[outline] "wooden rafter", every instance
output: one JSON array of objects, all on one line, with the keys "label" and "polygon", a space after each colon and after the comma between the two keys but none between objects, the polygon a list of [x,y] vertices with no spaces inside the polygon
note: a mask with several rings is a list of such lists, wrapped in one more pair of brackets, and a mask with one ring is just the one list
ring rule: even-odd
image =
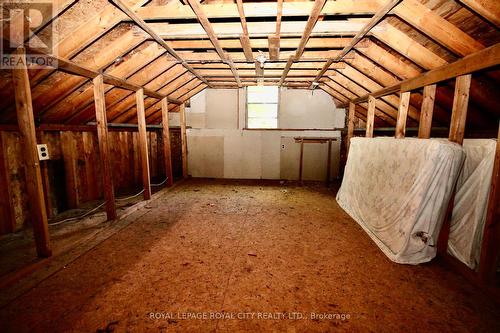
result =
[{"label": "wooden rafter", "polygon": [[[380,6],[377,1],[367,0],[345,0],[341,1],[327,1],[321,13],[327,15],[369,15],[375,13]],[[176,4],[168,4],[161,6],[151,6],[143,7],[137,10],[138,15],[145,20],[185,19],[195,19],[196,17],[189,7]],[[275,17],[278,9],[278,2],[272,2],[255,2],[243,3],[244,10],[247,17]],[[203,4],[202,7],[208,18],[237,18],[239,15],[236,3],[212,4],[208,4]],[[285,1],[282,7],[282,17],[296,16],[308,16],[314,5],[312,1],[293,1],[289,2]]]},{"label": "wooden rafter", "polygon": [[325,64],[323,68],[318,74],[311,84],[310,89],[314,89],[315,85],[328,69],[333,62],[337,62],[341,60],[358,42],[368,34],[371,29],[376,25],[397,5],[402,1],[400,0],[390,0],[381,8],[380,8],[370,20],[355,36],[351,41],[341,52],[337,57],[333,59],[329,59]]},{"label": "wooden rafter", "polygon": [[379,97],[399,91],[405,92],[420,88],[456,77],[492,67],[500,64],[500,43],[497,44],[465,57],[450,64],[442,66],[433,70],[427,72],[417,77],[406,80],[394,85],[356,99],[352,102],[358,103],[366,101],[369,95],[376,97]]},{"label": "wooden rafter", "polygon": [[240,42],[243,49],[247,61],[253,61],[253,54],[250,42],[248,30],[247,26],[246,17],[244,11],[243,4],[242,0],[237,0],[237,4],[238,12],[240,17],[241,25],[243,32],[243,33],[240,37]]},{"label": "wooden rafter", "polygon": [[138,16],[135,12],[124,3],[120,0],[110,0],[115,4],[129,17],[139,26],[146,32],[158,43],[163,47],[177,60],[188,70],[198,77],[202,81],[209,85],[208,81],[207,81],[201,76],[185,61],[180,57],[178,53],[165,42],[153,29],[148,26],[145,21]]},{"label": "wooden rafter", "polygon": [[280,87],[285,81],[291,66],[293,62],[300,60],[303,53],[306,45],[310,37],[312,31],[317,22],[320,15],[322,9],[325,4],[326,0],[315,0],[314,5],[311,10],[300,41],[294,55],[291,55],[288,59],[287,65],[283,71],[282,76],[280,82]]},{"label": "wooden rafter", "polygon": [[283,7],[283,0],[279,0],[277,1],[276,24],[276,31],[274,35],[269,35],[268,38],[268,44],[269,54],[270,60],[275,60],[279,59],[280,41],[281,27],[281,23]]},{"label": "wooden rafter", "polygon": [[[234,65],[234,64],[229,55],[224,52],[214,31],[211,24],[208,19],[200,5],[199,0],[187,0],[192,9],[195,13],[200,23],[203,27],[216,50],[219,56],[223,62],[228,64],[233,74],[238,86],[241,86],[241,82],[239,77],[238,72]],[[246,27],[246,20],[245,25]]]}]

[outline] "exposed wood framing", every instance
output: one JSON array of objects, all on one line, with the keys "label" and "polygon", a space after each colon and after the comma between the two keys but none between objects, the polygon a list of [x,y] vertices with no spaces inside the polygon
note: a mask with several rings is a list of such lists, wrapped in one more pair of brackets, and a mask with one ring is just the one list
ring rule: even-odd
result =
[{"label": "exposed wood framing", "polygon": [[139,133],[139,139],[138,137],[139,144],[141,164],[141,171],[144,191],[143,194],[145,200],[149,200],[151,196],[150,172],[149,167],[148,146],[148,142],[146,132],[146,123],[144,105],[144,94],[143,89],[136,90],[136,102],[137,118]]},{"label": "exposed wood framing", "polygon": [[[102,76],[104,83],[125,89],[127,90],[136,91],[143,88],[145,95],[160,99],[165,96],[127,81],[108,74],[101,73],[84,67],[73,62],[53,55],[50,55],[34,49],[26,48],[31,54],[38,54],[50,59],[50,63],[54,64],[58,70],[64,71],[73,74],[92,79],[96,78],[98,76]],[[169,102],[180,104],[180,102],[167,96],[169,98]]]},{"label": "exposed wood framing", "polygon": [[423,98],[420,117],[419,126],[418,137],[424,139],[430,138],[432,125],[434,105],[435,99],[436,88],[436,84],[432,84],[424,87],[423,94]]},{"label": "exposed wood framing", "polygon": [[3,194],[0,198],[0,234],[4,234],[14,232],[16,223],[15,217],[14,208],[12,204],[12,189],[9,174],[9,165],[8,160],[9,158],[6,145],[4,143],[4,133],[0,133],[0,186],[3,190]]},{"label": "exposed wood framing", "polygon": [[495,1],[475,0],[457,0],[461,3],[469,8],[473,11],[487,20],[497,27],[500,27],[500,8]]},{"label": "exposed wood framing", "polygon": [[346,147],[347,153],[348,153],[350,145],[350,140],[353,136],[354,132],[355,110],[355,104],[351,102],[349,102],[348,117],[348,121],[346,141]]},{"label": "exposed wood framing", "polygon": [[182,172],[183,178],[187,178],[188,176],[188,168],[187,153],[188,155],[187,148],[187,143],[186,122],[185,105],[184,103],[179,106],[180,121],[181,133],[181,137],[182,159]]},{"label": "exposed wood framing", "polygon": [[450,128],[449,140],[457,143],[462,144],[464,137],[467,114],[469,98],[469,93],[471,81],[471,74],[465,74],[467,75],[458,76],[456,79],[452,113]]},{"label": "exposed wood framing", "polygon": [[163,47],[178,61],[188,70],[196,76],[201,80],[207,84],[209,83],[200,75],[185,61],[180,57],[178,53],[165,42],[153,29],[148,26],[145,21],[138,16],[135,12],[124,3],[120,0],[112,0],[123,12],[145,31],[157,42]]},{"label": "exposed wood framing", "polygon": [[240,37],[240,41],[247,61],[252,62],[253,60],[254,62],[252,49],[250,45],[250,41],[248,31],[246,19],[244,11],[243,4],[242,0],[237,0],[237,6],[241,22],[243,33]]},{"label": "exposed wood framing", "polygon": [[369,96],[368,103],[368,108],[366,126],[366,137],[370,137],[369,138],[373,137],[374,123],[375,112],[376,104],[376,100],[373,96]]},{"label": "exposed wood framing", "polygon": [[106,203],[106,212],[108,220],[114,220],[117,218],[113,180],[111,170],[108,135],[105,98],[104,93],[104,85],[103,76],[99,75],[93,79],[94,91],[95,111],[97,127],[97,132],[100,156],[101,158],[101,164],[102,180],[104,188],[104,195]]},{"label": "exposed wood framing", "polygon": [[269,56],[270,60],[274,61],[279,59],[280,45],[281,22],[282,16],[283,4],[283,0],[279,0],[277,1],[276,24],[276,31],[274,35],[269,35],[268,38],[268,42]]},{"label": "exposed wood framing", "polygon": [[173,179],[172,164],[171,153],[170,134],[169,127],[168,106],[168,102],[165,98],[161,100],[161,112],[162,130],[163,152],[163,157],[165,165],[165,175],[167,179],[167,186],[173,186]]},{"label": "exposed wood framing", "polygon": [[367,33],[384,18],[387,13],[393,9],[402,0],[390,0],[379,10],[375,14],[366,24],[355,36],[348,45],[346,45],[339,55],[335,58],[327,61],[322,69],[317,75],[311,84],[310,89],[314,89],[316,85],[313,83],[317,83],[319,79],[323,76],[333,62],[339,61],[363,38],[364,38]]},{"label": "exposed wood framing", "polygon": [[[187,0],[189,4],[195,13],[200,23],[203,27],[216,50],[219,56],[224,63],[228,64],[239,87],[241,87],[241,81],[239,77],[238,72],[234,64],[229,55],[224,52],[214,31],[211,24],[202,9],[198,0]],[[243,16],[242,23],[246,28],[246,21],[244,21],[244,14]],[[248,36],[248,30],[247,33]]]},{"label": "exposed wood framing", "polygon": [[399,91],[403,92],[415,90],[420,88],[456,77],[492,67],[500,64],[500,43],[497,44],[465,57],[450,64],[442,66],[433,70],[427,72],[414,78],[408,79],[397,84],[366,95],[353,100],[354,103],[358,103],[365,102],[369,96],[379,97],[394,93]]},{"label": "exposed wood framing", "polygon": [[311,35],[312,31],[318,20],[322,9],[325,4],[326,0],[315,0],[314,5],[310,13],[300,41],[294,55],[290,55],[288,59],[287,65],[283,71],[280,82],[280,87],[285,81],[291,66],[294,61],[299,61],[302,56],[304,52],[305,47]]},{"label": "exposed wood framing", "polygon": [[31,96],[31,91],[28,73],[28,67],[24,48],[18,48],[14,53],[17,65],[12,71],[12,76],[14,87],[17,114],[17,118],[20,134],[23,142],[24,154],[24,159],[26,182],[30,206],[31,220],[33,228],[37,253],[39,257],[50,257],[52,254],[48,229],[48,223],[43,188],[37,149],[37,143]]},{"label": "exposed wood framing", "polygon": [[398,111],[396,127],[395,136],[397,138],[404,138],[405,136],[406,127],[408,111],[411,92],[403,92],[405,93],[401,93],[399,106]]}]

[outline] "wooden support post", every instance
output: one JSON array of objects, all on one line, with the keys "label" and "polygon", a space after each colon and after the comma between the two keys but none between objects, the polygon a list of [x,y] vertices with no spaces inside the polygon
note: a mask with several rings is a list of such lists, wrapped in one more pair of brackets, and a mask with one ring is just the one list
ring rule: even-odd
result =
[{"label": "wooden support post", "polygon": [[113,220],[117,217],[115,204],[115,200],[112,175],[111,171],[108,137],[106,110],[103,79],[102,74],[93,79],[94,96],[96,117],[98,142],[102,168],[101,172],[102,172],[104,190],[104,194],[106,202],[106,211],[108,220]]},{"label": "wooden support post", "polygon": [[424,87],[423,92],[423,99],[421,107],[418,136],[419,138],[426,139],[430,138],[432,125],[433,112],[434,104],[436,89],[436,84],[432,84]]},{"label": "wooden support post", "polygon": [[79,199],[78,178],[78,174],[77,170],[78,166],[76,144],[74,137],[74,132],[66,131],[60,133],[61,143],[61,151],[63,156],[65,173],[66,194],[66,198],[67,202],[69,208],[73,209],[78,207],[80,201]]},{"label": "wooden support post", "polygon": [[327,160],[326,183],[327,187],[328,187],[330,183],[331,173],[331,157],[332,141],[330,138],[328,141],[328,145]]},{"label": "wooden support post", "polygon": [[168,103],[167,98],[161,99],[162,117],[162,127],[163,147],[163,151],[165,167],[165,173],[167,180],[167,186],[173,186],[173,178],[171,157],[171,153],[170,134],[169,130],[168,107]]},{"label": "wooden support post", "polygon": [[404,138],[405,136],[407,117],[411,92],[404,92],[400,94],[400,102],[398,110],[396,128],[395,133],[395,137],[398,138]]},{"label": "wooden support post", "polygon": [[136,91],[136,104],[138,124],[138,139],[140,156],[141,160],[142,180],[144,189],[143,196],[145,200],[149,200],[151,197],[150,172],[149,167],[148,144],[146,129],[146,124],[144,104],[144,92],[142,88]]},{"label": "wooden support post", "polygon": [[[463,144],[468,105],[470,82],[471,84],[471,74],[463,75],[456,78],[455,92],[449,134],[449,141],[457,143],[461,145]],[[450,225],[454,204],[455,193],[456,189],[454,188],[449,202],[446,214],[439,236],[437,247],[438,253],[446,256],[450,229]]]},{"label": "wooden support post", "polygon": [[19,48],[13,53],[16,60],[16,66],[12,71],[12,75],[15,94],[18,126],[23,143],[24,153],[25,175],[30,207],[31,222],[32,222],[37,253],[39,257],[50,257],[52,253],[49,236],[45,202],[43,192],[43,187],[37,149],[37,144],[29,79],[24,48]]},{"label": "wooden support post", "polygon": [[185,103],[181,104],[179,108],[180,118],[181,135],[182,157],[182,166],[183,178],[187,178],[188,174],[187,152],[187,141],[186,126]]},{"label": "wooden support post", "polygon": [[305,139],[301,138],[300,145],[300,150],[299,167],[299,181],[302,185],[303,171],[303,162],[304,144],[304,140]]},{"label": "wooden support post", "polygon": [[12,204],[12,194],[10,182],[9,166],[7,152],[6,147],[4,143],[4,137],[5,133],[0,132],[0,187],[2,190],[2,194],[0,197],[0,235],[14,232],[16,223],[14,212],[14,208]]},{"label": "wooden support post", "polygon": [[353,137],[354,129],[355,106],[355,104],[351,102],[349,102],[348,119],[347,133],[346,142],[346,152],[348,155],[350,143],[350,139]]},{"label": "wooden support post", "polygon": [[368,108],[367,112],[366,129],[366,137],[372,138],[373,137],[374,123],[375,109],[376,105],[376,101],[375,97],[369,95],[368,100]]},{"label": "wooden support post", "polygon": [[463,142],[467,114],[469,97],[469,92],[471,81],[471,74],[466,74],[456,78],[455,89],[449,135],[449,140],[457,143],[462,144]]},{"label": "wooden support post", "polygon": [[498,136],[497,140],[494,166],[488,202],[486,219],[484,228],[482,245],[481,250],[481,255],[479,265],[479,271],[480,279],[487,284],[491,284],[495,281],[495,277],[500,257],[500,172],[500,123],[499,125]]}]

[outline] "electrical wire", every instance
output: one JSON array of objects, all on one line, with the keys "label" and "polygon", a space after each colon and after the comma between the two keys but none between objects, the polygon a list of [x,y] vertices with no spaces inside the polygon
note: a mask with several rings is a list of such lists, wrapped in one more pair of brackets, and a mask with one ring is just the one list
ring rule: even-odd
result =
[{"label": "electrical wire", "polygon": [[165,180],[158,184],[151,184],[151,186],[161,186],[167,182],[168,178],[169,177],[165,178]]},{"label": "electrical wire", "polygon": [[90,210],[80,216],[68,218],[57,222],[51,223],[48,224],[51,226],[57,225],[72,221],[81,219],[105,205],[105,202],[104,202]]},{"label": "electrical wire", "polygon": [[[105,205],[106,202],[104,202],[91,209],[83,214],[79,216],[69,218],[59,221],[53,223],[49,223],[50,226],[53,226],[62,224],[68,222],[79,220],[87,216]],[[133,195],[127,197],[121,198],[117,198],[114,200],[119,201],[126,201],[133,198],[138,196],[144,192],[144,189],[139,192]],[[149,184],[152,186],[161,186],[167,182],[168,178],[168,176],[165,180],[160,183],[156,184]]]}]

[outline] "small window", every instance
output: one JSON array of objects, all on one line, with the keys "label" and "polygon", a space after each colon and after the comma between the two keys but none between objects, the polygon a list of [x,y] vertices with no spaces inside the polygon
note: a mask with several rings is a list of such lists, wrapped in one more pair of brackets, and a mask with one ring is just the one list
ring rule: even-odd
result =
[{"label": "small window", "polygon": [[247,88],[247,128],[278,128],[278,109],[279,91],[277,86],[251,86]]}]

